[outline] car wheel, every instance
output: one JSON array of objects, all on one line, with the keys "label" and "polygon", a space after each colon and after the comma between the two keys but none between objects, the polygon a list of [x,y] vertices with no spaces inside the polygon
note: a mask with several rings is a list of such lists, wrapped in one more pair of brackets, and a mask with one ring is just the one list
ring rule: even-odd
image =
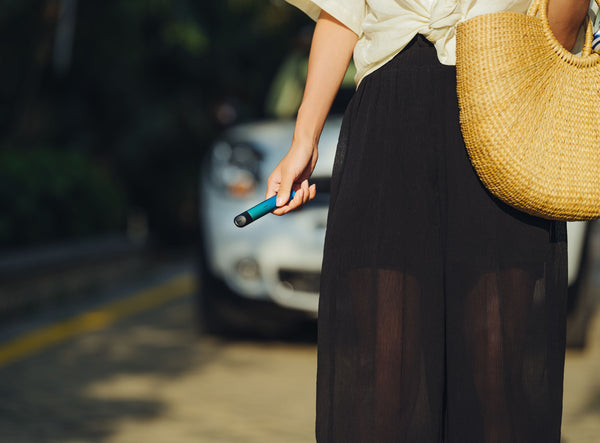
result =
[{"label": "car wheel", "polygon": [[586,229],[585,238],[582,255],[577,277],[574,283],[569,286],[568,291],[567,322],[567,331],[566,341],[567,347],[573,348],[584,349],[586,342],[587,332],[596,307],[596,294],[591,284],[592,261],[590,259],[590,238],[593,227],[593,223],[589,223]]},{"label": "car wheel", "polygon": [[225,300],[230,298],[229,290],[225,284],[214,276],[207,268],[202,258],[200,256],[198,266],[198,280],[199,282],[196,297],[196,322],[198,332],[202,334],[225,334],[233,332],[237,329],[235,322],[228,318],[227,311],[227,303]]}]

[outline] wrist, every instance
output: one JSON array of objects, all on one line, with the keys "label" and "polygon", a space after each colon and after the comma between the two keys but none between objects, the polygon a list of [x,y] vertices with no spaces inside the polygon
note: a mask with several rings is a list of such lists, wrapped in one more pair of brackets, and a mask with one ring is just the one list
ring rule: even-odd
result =
[{"label": "wrist", "polygon": [[301,106],[298,112],[293,138],[293,142],[305,146],[317,147],[324,123],[324,118],[319,117],[319,113],[314,110],[306,109],[302,106]]},{"label": "wrist", "polygon": [[295,132],[292,141],[292,145],[291,145],[293,149],[297,149],[304,150],[308,152],[312,152],[317,149],[318,143],[318,137],[311,133],[299,133]]}]

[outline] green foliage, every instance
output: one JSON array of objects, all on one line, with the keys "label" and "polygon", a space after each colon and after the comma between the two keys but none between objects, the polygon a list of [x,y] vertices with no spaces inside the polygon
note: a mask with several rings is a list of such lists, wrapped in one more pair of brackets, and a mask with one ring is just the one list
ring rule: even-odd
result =
[{"label": "green foliage", "polygon": [[[281,0],[137,0],[94,2],[78,1],[71,61],[65,73],[53,69],[54,42],[59,19],[59,0],[9,0],[0,14],[0,59],[3,67],[0,71],[0,144],[21,146],[31,165],[42,163],[33,157],[45,155],[44,162],[50,162],[52,149],[42,152],[28,146],[81,146],[94,158],[102,158],[104,167],[116,176],[125,189],[128,203],[147,213],[151,230],[167,241],[188,241],[195,229],[194,206],[198,166],[204,151],[222,128],[215,117],[217,106],[224,101],[236,103],[239,121],[265,117],[265,97],[275,72],[290,49],[292,40],[310,20]],[[57,230],[57,237],[66,237],[65,222],[54,225],[50,222],[34,230],[27,241],[50,236],[50,230]],[[24,195],[21,204],[15,196],[10,209],[24,215],[37,198]],[[85,222],[73,221],[73,235],[83,235]],[[64,219],[68,215],[65,207],[56,219]],[[56,201],[47,208],[69,206]]]},{"label": "green foliage", "polygon": [[82,152],[77,150],[65,151],[46,148],[38,148],[25,150],[5,148],[0,153],[0,206],[3,210],[0,214],[0,247],[21,246],[34,243],[51,241],[63,238],[74,238],[102,234],[123,228],[125,217],[125,200],[123,192],[109,172],[97,164]]},{"label": "green foliage", "polygon": [[208,47],[208,39],[201,29],[196,23],[188,22],[173,22],[166,25],[163,29],[163,37],[165,41],[175,47],[179,46],[187,51],[191,56],[199,55],[206,51]]}]

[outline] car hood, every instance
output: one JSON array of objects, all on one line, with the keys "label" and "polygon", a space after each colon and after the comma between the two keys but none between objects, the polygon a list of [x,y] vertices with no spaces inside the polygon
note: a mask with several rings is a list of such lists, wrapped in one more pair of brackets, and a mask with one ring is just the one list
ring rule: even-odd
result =
[{"label": "car hood", "polygon": [[[288,151],[290,147],[293,135],[295,120],[269,120],[238,125],[230,130],[227,138],[234,143],[238,142],[249,143],[259,150],[263,156],[261,167],[261,179],[265,181],[271,172]],[[320,138],[319,147],[319,158],[312,177],[330,177],[343,116],[332,116],[327,119]]]}]

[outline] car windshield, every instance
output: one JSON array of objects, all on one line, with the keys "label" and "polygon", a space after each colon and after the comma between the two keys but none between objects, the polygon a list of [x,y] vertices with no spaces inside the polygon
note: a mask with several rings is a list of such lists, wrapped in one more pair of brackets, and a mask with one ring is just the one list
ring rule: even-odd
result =
[{"label": "car windshield", "polygon": [[[291,118],[296,115],[301,102],[307,73],[308,57],[306,54],[297,52],[289,55],[283,63],[275,76],[268,93],[266,103],[266,109],[267,115],[277,118]],[[343,114],[344,111],[355,89],[354,78],[356,73],[356,69],[353,63],[351,63],[342,82],[340,89],[337,94],[331,107],[330,114]]]}]

